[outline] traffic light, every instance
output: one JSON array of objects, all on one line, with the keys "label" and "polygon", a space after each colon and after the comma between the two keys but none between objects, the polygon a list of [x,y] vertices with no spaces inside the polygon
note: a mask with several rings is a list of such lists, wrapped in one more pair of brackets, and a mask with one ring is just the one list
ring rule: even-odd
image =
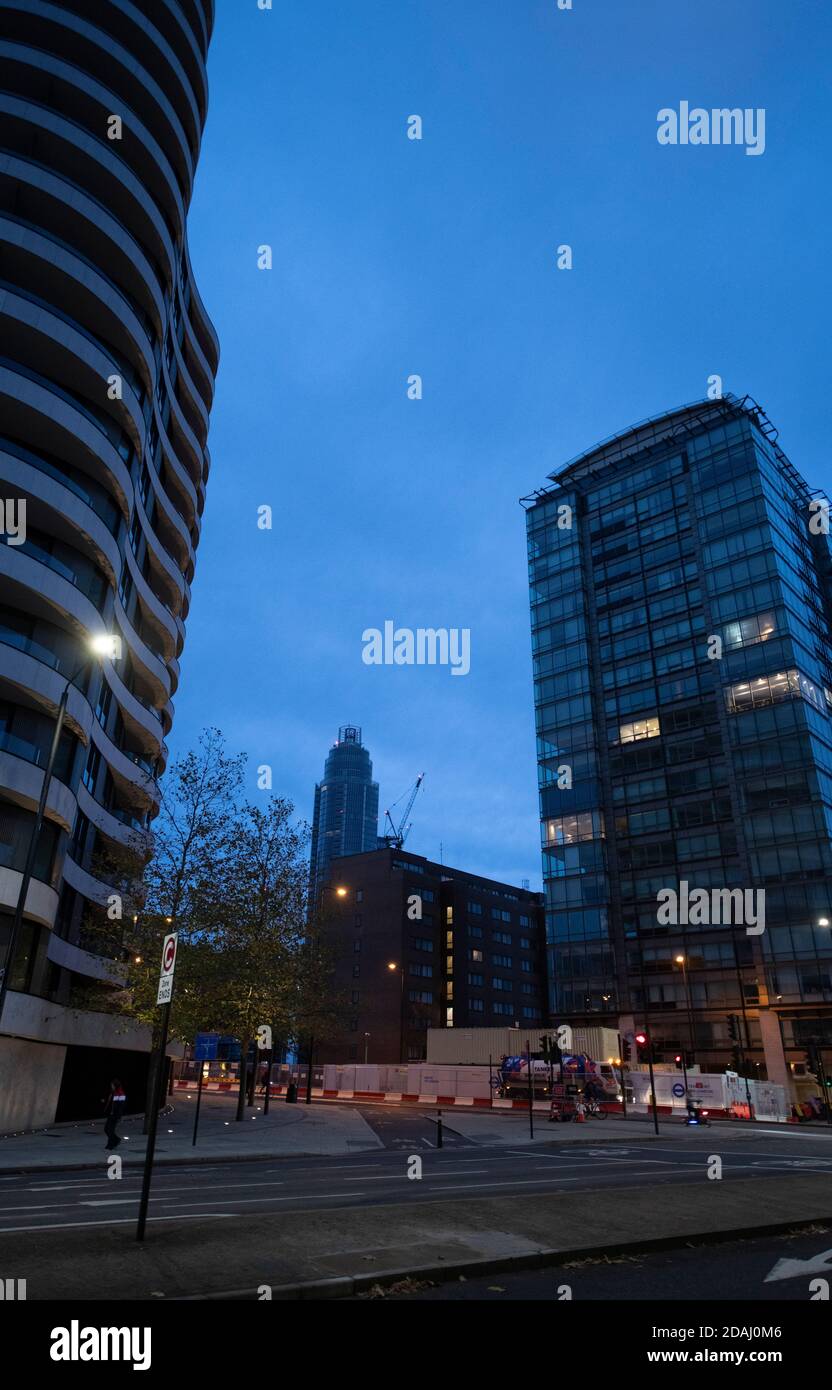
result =
[{"label": "traffic light", "polygon": [[622,1041],[622,1063],[630,1063],[632,1056],[632,1047],[630,1041],[625,1038]]},{"label": "traffic light", "polygon": [[677,1070],[683,1070],[683,1057],[681,1053],[677,1053],[674,1059]]},{"label": "traffic light", "polygon": [[649,1042],[648,1035],[644,1032],[637,1032],[634,1039],[637,1050],[637,1057],[639,1062],[643,1062],[649,1060]]},{"label": "traffic light", "polygon": [[739,1017],[734,1014],[730,1014],[727,1019],[728,1027],[728,1034],[730,1039],[735,1042],[739,1042],[740,1038]]}]

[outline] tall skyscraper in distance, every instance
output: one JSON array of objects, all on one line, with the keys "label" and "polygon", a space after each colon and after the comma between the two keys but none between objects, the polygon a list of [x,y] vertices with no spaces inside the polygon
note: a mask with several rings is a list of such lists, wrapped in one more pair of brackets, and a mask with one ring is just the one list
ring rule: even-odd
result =
[{"label": "tall skyscraper in distance", "polygon": [[354,725],[340,726],[337,740],[332,746],[326,759],[323,780],[316,785],[315,792],[310,861],[310,899],[313,903],[318,892],[328,879],[330,862],[333,858],[377,849],[378,838],[379,786],[373,779],[373,769],[369,751],[363,746],[361,728]]},{"label": "tall skyscraper in distance", "polygon": [[[119,1074],[134,1099],[141,1094],[150,1036],[105,1009],[123,957],[100,954],[112,894],[103,865],[146,832],[159,807],[159,778],[165,767],[209,467],[207,437],[219,348],[189,265],[186,224],[207,107],[206,63],[214,0],[133,0],[133,4],[2,4],[0,285],[0,497],[27,513],[19,535],[0,535],[0,628],[0,966],[6,956],[61,695],[68,690],[67,713],[0,1024],[0,1130],[99,1113],[103,1077]],[[121,653],[114,661],[85,662],[89,639],[104,632],[120,637]]]},{"label": "tall skyscraper in distance", "polygon": [[[624,432],[550,475],[551,485],[526,499],[550,1005],[556,1020],[647,1027],[660,1060],[685,1050],[706,1071],[745,1061],[776,1082],[788,1081],[788,1063],[804,1063],[810,1041],[832,1046],[832,563],[825,506],[784,455],[771,422],[751,399],[727,397],[676,409]],[[695,908],[687,896],[704,889]]]}]

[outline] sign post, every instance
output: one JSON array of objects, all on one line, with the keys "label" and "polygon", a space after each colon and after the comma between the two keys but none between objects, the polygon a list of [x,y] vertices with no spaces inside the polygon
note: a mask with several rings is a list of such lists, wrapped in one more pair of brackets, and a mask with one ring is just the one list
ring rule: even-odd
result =
[{"label": "sign post", "polygon": [[197,1034],[194,1050],[194,1056],[200,1065],[198,1081],[198,1089],[192,1142],[192,1146],[196,1145],[199,1118],[204,1074],[204,1062],[215,1060],[217,1056],[218,1034]]},{"label": "sign post", "polygon": [[[264,1106],[263,1113],[265,1117],[269,1112],[269,1105],[271,1082],[271,1075],[273,1056],[273,1045],[272,1030],[269,1025],[261,1025],[257,1028],[256,1043],[258,1051],[264,1053],[266,1058],[266,1072],[264,1090]],[[260,1067],[259,1060],[255,1069],[256,1075],[259,1074]]]},{"label": "sign post", "polygon": [[158,1063],[155,1077],[149,1125],[136,1237],[141,1242],[144,1237],[149,1199],[159,1111],[164,1080],[164,1069],[177,947],[177,932],[171,932],[164,939],[156,1006],[162,1005],[161,1025]]},{"label": "sign post", "polygon": [[197,1097],[192,1142],[192,1146],[196,1146],[203,1083],[204,1067],[204,1062],[200,1059],[199,1066]]},{"label": "sign post", "polygon": [[626,1080],[624,1070],[624,1054],[621,1034],[619,1032],[617,1036],[618,1046],[618,1058],[621,1082],[622,1100],[622,1110],[623,1118],[627,1119]]}]

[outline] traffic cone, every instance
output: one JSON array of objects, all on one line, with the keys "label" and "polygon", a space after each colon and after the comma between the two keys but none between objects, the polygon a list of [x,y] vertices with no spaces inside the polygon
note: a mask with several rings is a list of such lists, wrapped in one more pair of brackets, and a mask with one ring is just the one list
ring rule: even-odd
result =
[{"label": "traffic cone", "polygon": [[585,1107],[579,1103],[576,1108],[576,1112],[575,1123],[586,1123],[585,1112]]}]

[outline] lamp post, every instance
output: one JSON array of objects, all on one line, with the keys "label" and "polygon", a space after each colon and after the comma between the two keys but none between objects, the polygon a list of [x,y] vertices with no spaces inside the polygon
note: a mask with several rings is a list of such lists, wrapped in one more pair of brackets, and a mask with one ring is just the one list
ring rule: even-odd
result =
[{"label": "lamp post", "polygon": [[404,1063],[404,962],[399,967],[396,962],[388,962],[388,971],[395,972],[398,968],[400,975],[400,995],[399,1018],[400,1046],[399,1050],[400,1054],[400,1064]]},{"label": "lamp post", "polygon": [[369,1032],[364,1032],[364,1060],[365,1066],[368,1062],[368,1051],[370,1036],[371,1036]]},{"label": "lamp post", "polygon": [[[679,954],[674,957],[676,963],[681,966],[687,1005],[690,1039],[691,1061],[693,1060],[696,1049],[695,1042],[694,1026],[692,1005],[687,968],[687,957],[683,954]],[[685,1066],[685,1084],[687,1090],[686,1068]]]},{"label": "lamp post", "polygon": [[121,638],[107,634],[101,634],[89,640],[87,656],[75,672],[66,682],[60,700],[48,758],[44,772],[37,811],[30,835],[19,892],[3,965],[0,969],[0,1026],[10,981],[17,942],[22,926],[26,900],[34,871],[35,861],[48,798],[48,794],[61,739],[70,689],[96,656],[115,660],[120,654]]},{"label": "lamp post", "polygon": [[[751,1048],[751,1039],[745,997],[745,989],[737,944],[736,935],[732,932],[731,939],[737,982],[738,996],[742,1019],[742,1030],[744,1034],[745,1046],[739,1038],[740,1048],[740,1061],[744,1076],[747,1107],[750,1121],[756,1119],[755,1109],[752,1100],[746,1060],[746,1048],[749,1052]],[[778,1017],[778,1023],[782,1032],[782,1025]]]}]

